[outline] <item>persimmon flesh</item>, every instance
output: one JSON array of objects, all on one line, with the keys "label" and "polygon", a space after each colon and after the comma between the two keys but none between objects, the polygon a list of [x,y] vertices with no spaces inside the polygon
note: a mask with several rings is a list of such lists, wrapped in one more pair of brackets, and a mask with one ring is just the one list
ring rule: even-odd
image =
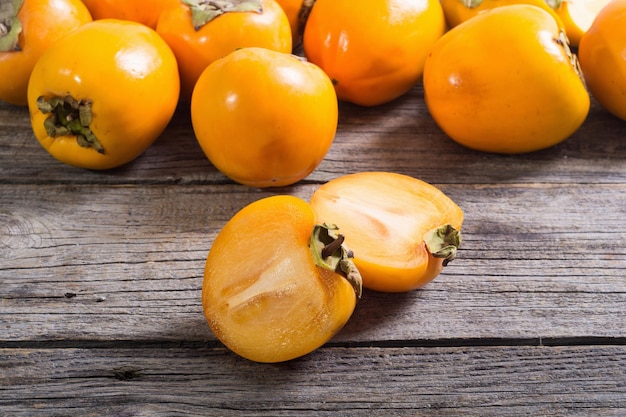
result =
[{"label": "persimmon flesh", "polygon": [[317,221],[336,225],[345,237],[345,243],[354,253],[354,262],[362,277],[363,287],[384,292],[404,292],[422,287],[437,277],[447,263],[454,258],[461,239],[460,230],[463,220],[463,212],[459,206],[435,186],[409,176],[387,172],[362,172],[336,178],[319,187],[312,196],[310,204],[317,216]]},{"label": "persimmon flesh", "polygon": [[202,299],[206,319],[215,336],[234,352],[245,358],[258,362],[281,362],[308,354],[325,343],[341,329],[353,313],[360,290],[360,277],[349,256],[349,251],[341,245],[340,235],[331,229],[314,225],[314,212],[306,202],[294,196],[278,195],[254,201],[231,218],[217,236],[209,252],[205,266]]}]

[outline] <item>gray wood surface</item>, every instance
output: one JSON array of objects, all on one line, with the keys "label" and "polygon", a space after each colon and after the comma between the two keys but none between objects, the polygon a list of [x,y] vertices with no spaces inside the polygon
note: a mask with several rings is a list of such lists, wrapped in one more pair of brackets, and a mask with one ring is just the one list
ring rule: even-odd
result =
[{"label": "gray wood surface", "polygon": [[[573,137],[551,149],[514,157],[468,151],[444,136],[428,116],[419,85],[403,98],[379,108],[362,108],[342,103],[336,140],[322,165],[303,182],[287,188],[260,190],[234,184],[212,167],[195,141],[186,108],[182,105],[166,132],[145,154],[129,165],[103,173],[64,166],[49,156],[33,138],[26,109],[0,104],[0,416],[134,416],[273,415],[316,416],[354,415],[407,416],[625,416],[626,404],[626,123],[609,115],[594,102],[588,120]],[[200,293],[204,263],[214,237],[229,218],[244,205],[264,196],[285,193],[308,199],[318,185],[339,175],[366,170],[385,170],[411,175],[438,186],[465,210],[464,241],[457,257],[434,282],[420,290],[398,295],[366,291],[348,325],[328,344],[300,360],[265,366],[244,360],[225,349],[212,335],[202,314]]]}]

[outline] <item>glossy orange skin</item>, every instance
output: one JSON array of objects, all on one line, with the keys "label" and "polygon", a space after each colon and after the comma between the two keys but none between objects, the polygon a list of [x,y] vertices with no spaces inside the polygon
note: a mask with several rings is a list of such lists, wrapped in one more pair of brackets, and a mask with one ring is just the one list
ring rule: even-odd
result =
[{"label": "glossy orange skin", "polygon": [[144,24],[154,29],[161,13],[166,8],[176,6],[180,0],[82,0],[89,10],[94,19],[105,19],[112,18],[124,20],[128,20]]},{"label": "glossy orange skin", "polygon": [[310,204],[315,213],[317,223],[336,224],[345,238],[345,245],[354,252],[354,262],[362,277],[364,288],[384,292],[406,292],[422,287],[437,277],[443,269],[443,259],[434,257],[427,249],[424,239],[426,233],[435,228],[448,224],[460,231],[463,221],[463,213],[460,207],[436,187],[412,177],[389,172],[361,172],[335,178],[319,187],[312,196]]},{"label": "glossy orange skin", "polygon": [[312,9],[305,27],[303,45],[306,57],[325,71],[334,82],[339,99],[365,106],[373,106],[386,103],[404,94],[420,80],[428,50],[444,34],[446,26],[444,16],[439,0],[369,0],[357,2],[350,0],[317,0]]},{"label": "glossy orange skin", "polygon": [[355,290],[345,278],[314,263],[308,244],[314,224],[314,214],[307,202],[292,196],[278,195],[253,202],[234,215],[220,232],[212,245],[206,261],[202,291],[202,303],[207,321],[215,336],[234,352],[248,359],[259,362],[280,362],[306,355],[325,343],[340,330],[352,315],[357,301]]},{"label": "glossy orange skin", "polygon": [[499,7],[517,4],[527,4],[539,7],[551,14],[556,20],[560,27],[564,27],[563,23],[553,8],[548,5],[545,0],[484,0],[476,7],[467,7],[462,0],[441,0],[441,2],[447,22],[450,28],[454,27],[463,22],[483,12],[494,8]]},{"label": "glossy orange skin", "polygon": [[22,32],[18,38],[19,51],[0,52],[0,100],[16,105],[27,106],[27,91],[28,81],[35,63],[47,48],[59,39],[80,26],[93,20],[90,13],[80,0],[25,0],[17,16],[22,21]]},{"label": "glossy orange skin", "polygon": [[559,37],[561,30],[552,16],[540,8],[529,5],[513,5],[496,8],[480,14],[449,31],[433,48],[426,62],[424,77],[424,88],[426,103],[433,118],[445,133],[456,142],[473,149],[488,152],[510,154],[530,152],[550,147],[568,138],[582,125],[589,111],[590,100],[579,72],[572,63],[572,54]]},{"label": "glossy orange skin", "polygon": [[334,139],[338,121],[338,103],[331,81],[319,67],[291,55],[262,48],[242,48],[211,64],[203,73],[197,83],[191,102],[191,116],[195,135],[205,154],[215,167],[235,181],[252,187],[278,187],[292,184],[308,176],[322,161]]},{"label": "glossy orange skin", "polygon": [[189,100],[196,82],[202,72],[208,65],[238,48],[249,47],[261,47],[281,52],[290,53],[292,49],[291,31],[288,19],[283,10],[274,0],[263,0],[263,13],[249,12],[231,12],[219,16],[196,31],[193,26],[189,7],[181,3],[175,7],[167,10],[161,15],[156,30],[170,46],[178,59],[181,78],[181,95],[183,99]]},{"label": "glossy orange skin", "polygon": [[578,51],[580,63],[589,89],[591,93],[601,105],[611,113],[621,119],[626,121],[626,0],[614,0],[600,11],[589,30],[582,36]]},{"label": "glossy orange skin", "polygon": [[[112,19],[94,21],[84,25],[49,48],[42,56],[33,70],[28,89],[28,101],[33,131],[42,146],[54,157],[64,163],[78,167],[97,170],[113,168],[131,162],[154,142],[167,125],[177,107],[179,92],[179,80],[176,60],[170,49],[155,31],[139,23]],[[44,120],[48,117],[37,108],[37,97],[63,97],[69,94],[77,100],[92,100],[93,119],[90,128],[103,146],[106,154],[99,153],[92,148],[79,147],[74,135],[51,138],[44,129]]]},{"label": "glossy orange skin", "polygon": [[292,34],[292,42],[293,46],[297,45],[300,41],[300,32],[303,28],[300,27],[300,12],[302,8],[303,4],[303,0],[275,0],[281,7],[284,11],[289,21]]}]

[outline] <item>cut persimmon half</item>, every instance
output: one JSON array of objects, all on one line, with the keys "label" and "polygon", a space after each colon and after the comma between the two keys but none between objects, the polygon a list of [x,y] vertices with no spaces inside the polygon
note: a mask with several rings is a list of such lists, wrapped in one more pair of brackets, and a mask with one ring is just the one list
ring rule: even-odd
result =
[{"label": "cut persimmon half", "polygon": [[460,207],[440,190],[433,185],[409,176],[387,172],[363,172],[339,177],[320,186],[313,194],[310,203],[316,216],[316,222],[336,225],[345,237],[345,243],[354,253],[354,262],[362,277],[363,287],[381,292],[404,292],[422,287],[439,275],[445,265],[455,258],[457,249],[461,242],[461,228],[463,220],[463,213]]},{"label": "cut persimmon half", "polygon": [[282,362],[308,354],[328,341],[343,327],[352,314],[361,291],[361,278],[351,259],[351,253],[343,244],[343,237],[335,228],[314,224],[314,212],[305,201],[293,196],[276,195],[253,202],[242,209],[229,220],[214,241],[206,261],[202,291],[202,300],[205,316],[214,335],[236,354],[256,362]]}]

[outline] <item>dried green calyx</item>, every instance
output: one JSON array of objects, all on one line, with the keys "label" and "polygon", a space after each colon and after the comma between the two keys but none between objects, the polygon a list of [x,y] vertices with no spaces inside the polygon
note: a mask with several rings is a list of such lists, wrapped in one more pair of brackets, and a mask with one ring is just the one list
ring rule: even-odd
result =
[{"label": "dried green calyx", "polygon": [[351,251],[345,247],[343,243],[344,239],[343,235],[337,233],[338,227],[323,224],[321,225],[315,225],[310,240],[309,247],[316,265],[340,274],[346,278],[353,287],[358,298],[360,298],[362,293],[362,278],[352,259],[353,255]]},{"label": "dried green calyx", "polygon": [[24,0],[0,0],[0,52],[20,51],[20,48],[18,44],[19,36],[22,31],[22,25],[17,15],[22,6]]},{"label": "dried green calyx", "polygon": [[182,0],[182,3],[190,7],[192,16],[192,23],[196,31],[217,17],[225,13],[232,12],[250,12],[263,13],[262,0]]},{"label": "dried green calyx", "polygon": [[68,95],[64,97],[54,97],[47,99],[41,95],[37,100],[38,109],[44,114],[49,114],[43,123],[47,134],[52,138],[71,135],[75,136],[79,146],[86,148],[92,148],[101,154],[106,154],[104,149],[90,128],[92,119],[91,100],[77,100]]},{"label": "dried green calyx", "polygon": [[452,226],[448,224],[443,226],[433,229],[427,233],[424,240],[428,250],[435,258],[444,258],[443,265],[445,266],[451,261],[455,259],[458,247],[460,246],[462,239],[461,232]]}]

